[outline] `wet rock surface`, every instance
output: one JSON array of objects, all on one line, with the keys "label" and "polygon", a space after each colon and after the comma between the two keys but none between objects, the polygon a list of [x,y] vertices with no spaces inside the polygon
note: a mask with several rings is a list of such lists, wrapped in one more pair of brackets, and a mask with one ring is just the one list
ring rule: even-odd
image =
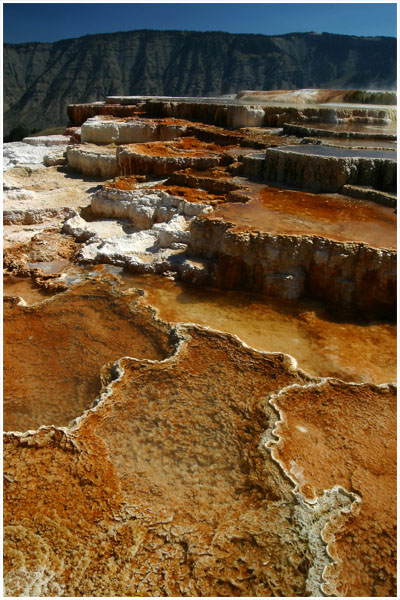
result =
[{"label": "wet rock surface", "polygon": [[[296,488],[306,502],[314,503],[336,485],[351,495],[351,506],[326,525],[322,533],[322,538],[328,545],[328,551],[333,560],[324,570],[322,590],[329,595],[353,595],[390,596],[395,594],[396,562],[392,550],[396,533],[396,512],[395,508],[396,486],[395,464],[396,444],[391,432],[390,418],[396,407],[396,389],[392,386],[347,386],[335,380],[304,388],[294,386],[274,397],[271,401],[280,412],[281,420],[274,431],[280,442],[270,444],[273,456],[296,484]],[[370,558],[378,539],[381,552],[379,561],[369,573],[361,578],[362,565],[373,562]],[[382,515],[378,522],[374,519],[377,512]]]},{"label": "wet rock surface", "polygon": [[8,431],[24,431],[28,429],[36,429],[41,425],[66,425],[90,406],[100,389],[100,369],[108,362],[115,362],[120,356],[133,354],[139,357],[158,359],[164,357],[168,347],[168,335],[157,330],[139,311],[132,311],[130,307],[135,297],[122,298],[108,290],[105,285],[88,283],[56,296],[33,308],[6,301],[4,312],[4,338],[5,344],[4,367],[7,373],[7,380],[4,390],[4,428]]},{"label": "wet rock surface", "polygon": [[[342,195],[314,194],[253,184],[248,192],[250,200],[246,203],[219,205],[212,215],[234,224],[237,229],[249,228],[260,232],[293,235],[297,234],[310,235],[317,235],[341,242],[363,242],[372,247],[379,248],[396,249],[396,214],[389,208],[382,208],[372,201],[349,200]],[[392,199],[389,194],[380,194],[369,189],[370,198]],[[363,188],[359,193],[362,199],[369,193]],[[349,193],[354,191],[352,186]],[[356,195],[358,187],[353,193]]]},{"label": "wet rock surface", "polygon": [[319,156],[326,156],[356,158],[375,158],[390,159],[395,161],[397,160],[397,156],[395,152],[381,150],[367,149],[362,149],[342,148],[322,146],[304,146],[300,145],[295,147],[289,146],[282,149],[282,151],[303,153],[316,155]]},{"label": "wet rock surface", "polygon": [[[383,322],[356,321],[344,317],[340,318],[323,309],[320,303],[313,302],[275,301],[244,292],[204,289],[161,277],[138,275],[120,272],[121,281],[119,285],[120,289],[139,288],[145,290],[145,295],[139,302],[154,307],[161,318],[169,322],[192,322],[238,335],[247,345],[262,351],[283,352],[294,357],[300,367],[312,375],[337,377],[344,381],[349,381],[381,383],[396,380],[395,350],[396,344],[396,325]],[[359,356],[357,348],[362,338],[363,353]]]},{"label": "wet rock surface", "polygon": [[376,142],[384,140],[396,141],[396,133],[388,132],[379,132],[379,127],[375,133],[369,132],[367,126],[365,131],[353,131],[333,129],[333,123],[332,125],[332,129],[328,129],[329,125],[325,124],[325,128],[317,128],[323,124],[313,127],[296,124],[286,124],[283,125],[283,130],[284,134],[293,135],[297,135],[300,137],[312,137],[335,138],[339,138],[342,144],[344,139],[362,140],[364,144],[366,140],[374,141]]},{"label": "wet rock surface", "polygon": [[[59,595],[112,593],[116,595],[169,595],[235,593],[274,593],[286,595],[294,588],[300,595],[306,590],[306,563],[301,555],[311,556],[297,527],[289,519],[295,508],[288,487],[274,489],[281,478],[279,471],[258,447],[258,435],[268,420],[256,403],[248,399],[267,390],[265,374],[274,372],[273,389],[279,380],[298,378],[279,356],[270,359],[258,356],[223,336],[192,329],[184,333],[188,339],[177,356],[162,364],[123,360],[124,377],[113,385],[114,402],[105,401],[69,432],[46,428],[35,434],[7,435],[7,500],[12,512],[6,522],[7,556],[11,569],[9,590],[48,595],[57,590]],[[57,490],[44,502],[43,488],[38,491],[38,476],[51,456],[53,467],[46,475],[45,490],[58,479]],[[175,372],[183,370],[192,391],[189,401],[186,386],[176,388]],[[35,557],[15,560],[18,549],[28,544],[36,550]],[[216,362],[227,381],[217,384],[209,367]],[[45,575],[33,581],[28,574],[39,563]],[[19,453],[24,447],[26,456],[24,466],[16,471]],[[63,494],[68,494],[70,510],[63,509]],[[235,398],[231,398],[226,384],[235,385]],[[143,379],[146,371],[152,382],[148,388]],[[15,496],[22,477],[24,491]],[[232,352],[239,353],[231,369]],[[285,571],[275,569],[276,564],[285,564]],[[278,541],[283,534],[288,543],[283,545]],[[66,559],[71,547],[77,549]],[[193,442],[187,443],[189,430]],[[194,371],[192,365],[201,359]],[[36,503],[36,511],[29,510]]]},{"label": "wet rock surface", "polygon": [[[339,90],[299,91],[292,105],[280,90],[267,99],[246,90],[235,100],[107,97],[106,102],[70,107],[72,127],[61,140],[37,140],[5,146],[5,359],[4,544],[6,594],[13,596],[246,596],[395,595],[395,444],[395,374],[396,238],[393,187],[395,168],[370,155],[351,159],[331,135],[336,151],[323,144],[314,147],[347,157],[310,156],[311,145],[275,129],[284,123],[300,120],[306,129],[386,134],[394,108],[348,104],[372,101],[378,97]],[[288,169],[300,187],[333,181],[354,198],[267,187],[264,168],[273,153],[304,159],[304,165]],[[313,165],[318,160],[351,161],[337,168]]]},{"label": "wet rock surface", "polygon": [[[162,320],[172,323],[192,322],[236,335],[251,347],[262,351],[283,352],[294,357],[300,367],[312,375],[336,377],[346,381],[381,383],[396,380],[396,327],[394,323],[356,319],[349,315],[338,316],[329,312],[318,302],[277,300],[241,291],[231,291],[197,287],[162,276],[130,273],[120,267],[109,265],[82,266],[72,265],[66,260],[56,260],[49,262],[29,263],[31,277],[8,274],[4,276],[4,295],[9,296],[19,296],[28,304],[35,304],[58,292],[57,286],[64,285],[63,289],[89,278],[109,280],[121,291],[139,289],[145,292],[137,301],[144,306],[152,306]],[[361,341],[363,346],[362,354],[358,351]],[[32,276],[39,271],[41,276]]]},{"label": "wet rock surface", "polygon": [[[333,532],[351,503],[340,497],[310,510],[298,504],[289,484],[260,443],[278,420],[265,399],[295,383],[297,395],[322,385],[294,368],[287,356],[257,353],[229,336],[192,326],[179,328],[176,353],[163,362],[123,359],[118,362],[118,378],[103,393],[102,400],[69,430],[43,428],[37,433],[6,435],[6,500],[12,512],[6,514],[6,564],[10,564],[8,579],[11,592],[46,595],[97,594],[111,590],[114,595],[256,594],[285,595],[318,593],[320,583],[328,584],[327,572],[320,574],[330,561],[314,531]],[[342,403],[359,402],[365,406],[365,389],[333,382],[328,385],[339,387],[339,415]],[[19,550],[27,545],[36,552],[34,560],[43,570],[43,577],[32,578],[33,558]],[[51,460],[52,468],[39,488],[39,474]],[[57,490],[44,499],[43,490],[57,481]],[[333,473],[328,484],[344,485],[343,478]],[[68,492],[69,510],[65,513],[64,496]],[[380,395],[380,389],[369,386],[370,394]],[[346,455],[357,441],[349,439]],[[25,462],[20,466],[19,455],[23,449]],[[301,490],[311,499],[305,482]],[[77,548],[71,557],[69,547]]]}]

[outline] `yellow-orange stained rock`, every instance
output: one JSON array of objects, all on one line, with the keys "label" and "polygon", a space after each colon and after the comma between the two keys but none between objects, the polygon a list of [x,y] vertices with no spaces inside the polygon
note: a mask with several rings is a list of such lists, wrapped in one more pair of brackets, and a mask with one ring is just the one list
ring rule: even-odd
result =
[{"label": "yellow-orange stained rock", "polygon": [[360,499],[360,504],[355,501],[351,515],[341,514],[325,527],[323,537],[335,562],[326,568],[324,590],[328,595],[351,596],[396,596],[396,566],[395,562],[396,532],[396,386],[348,385],[336,380],[329,380],[324,383],[309,387],[294,387],[272,399],[274,406],[280,410],[282,419],[275,430],[280,442],[271,445],[273,455],[296,483],[299,491],[308,500],[320,498],[325,491],[339,485]]},{"label": "yellow-orange stained rock", "polygon": [[109,284],[88,281],[33,307],[16,304],[10,300],[6,301],[4,315],[4,428],[8,431],[23,431],[37,428],[41,425],[66,425],[91,405],[101,388],[100,371],[105,363],[113,362],[125,355],[153,359],[162,359],[172,350],[169,344],[167,328],[158,325],[149,318],[149,311],[138,308],[132,310],[131,306],[135,300],[135,295],[125,297],[111,290]]},{"label": "yellow-orange stained rock", "polygon": [[261,436],[274,412],[264,402],[269,393],[289,383],[307,381],[305,375],[292,369],[290,360],[282,355],[265,355],[246,348],[233,337],[191,327],[180,331],[183,341],[176,356],[162,362],[137,361],[126,358],[119,361],[124,375],[112,383],[112,393],[68,433],[49,428],[19,437],[14,433],[6,435],[5,456],[6,493],[5,498],[6,571],[7,594],[82,596],[87,595],[143,596],[182,595],[305,595],[312,554],[295,518],[296,502],[279,468],[260,445]]},{"label": "yellow-orange stained rock", "polygon": [[146,293],[138,302],[155,308],[160,318],[171,323],[188,322],[206,326],[236,335],[251,347],[262,351],[287,353],[295,358],[299,367],[315,377],[334,377],[344,381],[362,383],[368,382],[377,384],[396,381],[396,323],[374,322],[334,317],[319,304],[310,302],[276,300],[240,291],[223,291],[185,284],[161,276],[121,273],[119,289],[140,288]]},{"label": "yellow-orange stained rock", "polygon": [[[277,416],[265,399],[294,383],[300,385],[277,397],[291,417],[282,462],[293,459],[303,475],[301,491],[308,497],[339,484],[362,497],[360,513],[340,518],[335,514],[323,533],[331,555],[342,562],[325,570],[328,594],[391,593],[393,589],[390,551],[394,549],[392,498],[392,461],[393,388],[346,384],[330,380],[324,385],[293,368],[289,359],[282,354],[263,354],[247,348],[231,336],[192,326],[180,326],[178,352],[160,362],[124,358],[119,361],[119,377],[103,392],[102,401],[67,432],[48,427],[34,434],[6,434],[5,457],[5,555],[7,594],[81,596],[101,595],[130,596],[192,595],[302,596],[310,594],[310,583],[320,584],[322,572],[311,575],[315,554],[315,540],[311,543],[307,526],[307,511],[298,504],[290,481],[261,445],[262,435],[273,427]],[[322,453],[314,453],[316,440]]]},{"label": "yellow-orange stained rock", "polygon": [[[229,336],[191,326],[178,328],[181,342],[178,352],[178,335],[142,307],[128,307],[137,297],[124,298],[100,285],[85,283],[85,297],[75,290],[31,310],[8,300],[6,322],[14,345],[8,418],[18,420],[10,429],[23,429],[51,422],[67,424],[91,405],[103,382],[102,402],[67,429],[46,428],[21,435],[12,432],[5,436],[5,555],[6,593],[12,596],[305,596],[319,593],[324,568],[324,593],[336,595],[394,595],[394,427],[395,415],[393,387],[356,386],[331,381],[322,383],[293,368],[287,357],[251,351]],[[190,132],[207,144],[187,138],[174,148],[151,146],[147,155],[130,156],[126,146],[122,172],[172,174],[167,184],[175,194],[179,187],[188,199],[201,200],[200,187],[215,196],[232,192],[232,182],[215,167],[216,180],[210,183],[207,171],[192,174],[173,171],[185,164],[180,154],[199,159],[198,169],[235,159],[227,144],[257,146],[293,143],[265,130],[249,129],[234,133],[192,123]],[[319,314],[300,314],[298,328],[317,338],[314,348],[324,347],[323,357],[307,357],[318,375],[329,367],[338,376],[366,378],[364,355],[373,352],[374,327],[363,340],[363,353],[352,362],[346,357],[360,347],[356,328],[337,335],[346,348],[337,363],[336,323],[320,328]],[[318,514],[304,506],[292,492],[293,485],[263,446],[278,418],[266,398],[293,383],[313,385],[290,390],[276,398],[288,413],[277,431],[288,431],[278,446],[279,460],[297,484],[304,499],[339,495],[341,485],[355,502],[351,513],[339,514],[333,503]],[[240,235],[232,235],[230,248],[239,247],[238,257],[223,254],[217,279],[225,287],[262,281],[257,267],[265,261],[265,252],[255,256],[254,265],[241,262],[245,238],[255,240],[252,228],[254,202],[248,204]],[[258,212],[269,213],[268,233],[279,215],[286,234],[296,218],[313,209],[312,221],[319,217],[319,234],[326,233],[326,208],[287,191],[280,215],[276,209],[276,197],[267,192],[257,208],[257,228],[263,229]],[[35,274],[28,263],[71,258],[78,248],[73,242],[52,246],[49,236],[5,256],[10,274]],[[363,300],[394,261],[387,263],[380,263],[364,277],[360,296]],[[310,286],[327,292],[326,301],[332,300],[333,286],[317,266],[310,275]],[[383,316],[395,293],[395,280],[382,284],[381,307],[366,307]],[[392,214],[372,246],[393,248],[387,233],[393,232]],[[374,208],[359,214],[365,223],[376,223],[374,215],[388,211]],[[277,249],[282,263],[294,255],[292,242]],[[97,111],[93,104],[86,110],[81,104],[74,112],[76,119]],[[121,358],[119,371],[109,364],[123,355],[151,358],[155,361]],[[49,287],[52,274],[34,276],[37,283]],[[136,107],[119,107],[115,113],[122,116],[138,112]],[[19,415],[15,409],[22,386],[27,386]],[[137,176],[134,181],[114,184],[128,189],[147,176]],[[315,519],[320,521],[323,539],[314,531]],[[286,122],[287,113],[267,118]],[[17,364],[16,347],[27,364]],[[347,286],[354,276],[344,274],[342,280]],[[325,543],[334,562],[329,567]],[[203,230],[206,251],[211,241]],[[233,163],[230,168],[233,175],[241,164]],[[229,201],[245,201],[232,194]],[[335,228],[343,215],[335,215]]]},{"label": "yellow-orange stained rock", "polygon": [[316,235],[333,240],[347,242],[363,242],[375,248],[396,249],[396,225],[397,219],[393,209],[368,201],[362,201],[337,195],[307,193],[300,191],[286,190],[270,187],[265,187],[258,190],[259,197],[244,205],[236,203],[220,206],[210,218],[219,217],[233,224],[236,230],[254,230],[283,235]]}]

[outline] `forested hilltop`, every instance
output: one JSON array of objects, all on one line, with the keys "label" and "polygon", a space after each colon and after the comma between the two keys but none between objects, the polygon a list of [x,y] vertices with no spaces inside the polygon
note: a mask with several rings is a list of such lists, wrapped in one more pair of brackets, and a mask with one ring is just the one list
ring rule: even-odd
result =
[{"label": "forested hilltop", "polygon": [[242,89],[257,90],[307,88],[359,88],[390,89],[396,86],[396,38],[347,36],[324,33],[295,33],[276,36],[214,32],[168,31],[140,30],[128,32],[92,35],[50,43],[4,44],[4,135],[19,125],[29,130],[61,125],[67,122],[66,107],[71,103],[102,101],[108,95],[140,95],[215,96],[237,92]]}]

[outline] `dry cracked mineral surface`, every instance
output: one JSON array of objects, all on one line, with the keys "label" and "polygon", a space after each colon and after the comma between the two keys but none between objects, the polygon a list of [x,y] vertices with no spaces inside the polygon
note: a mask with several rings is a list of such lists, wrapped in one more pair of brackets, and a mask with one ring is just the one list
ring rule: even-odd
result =
[{"label": "dry cracked mineral surface", "polygon": [[123,596],[396,596],[396,109],[392,106],[351,103],[355,97],[368,102],[368,93],[302,89],[295,92],[242,92],[232,101],[145,97],[108,97],[104,102],[68,106],[69,124],[63,135],[35,137],[4,145],[4,567],[6,596],[76,597]]}]

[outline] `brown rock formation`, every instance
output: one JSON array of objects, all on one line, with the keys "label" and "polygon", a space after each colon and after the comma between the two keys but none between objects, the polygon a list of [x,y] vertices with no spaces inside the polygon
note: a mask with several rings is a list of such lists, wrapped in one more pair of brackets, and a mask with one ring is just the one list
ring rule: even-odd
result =
[{"label": "brown rock formation", "polygon": [[[341,197],[274,188],[235,176],[264,177],[266,154],[275,180],[298,186],[347,186],[348,193],[361,194],[367,184],[389,190],[395,182],[395,167],[377,161],[296,156],[289,166],[272,147],[293,144],[293,139],[264,128],[292,121],[385,124],[391,116],[386,110],[308,106],[261,106],[256,93],[255,106],[168,98],[147,101],[148,116],[142,119],[145,98],[110,97],[106,103],[70,106],[70,119],[77,125],[97,114],[81,137],[103,144],[75,143],[66,150],[70,167],[97,178],[118,177],[102,186],[92,180],[63,191],[61,187],[81,177],[67,169],[39,166],[42,156],[7,149],[10,165],[36,158],[31,167],[11,169],[8,182],[6,272],[9,283],[4,311],[5,357],[4,536],[5,593],[10,596],[66,597],[201,596],[386,596],[395,594],[395,385],[370,383],[395,380],[395,327],[396,291],[395,214],[389,208]],[[118,146],[134,122],[140,139],[182,136],[179,140]],[[385,192],[368,191],[369,198],[393,202]],[[318,99],[337,100],[344,96],[328,89]],[[220,293],[205,286],[261,293]],[[209,327],[243,336],[251,348],[234,336]],[[187,290],[177,279],[198,284]],[[79,142],[79,127],[67,130]],[[99,266],[72,266],[72,260]],[[158,284],[154,272],[167,275]]]},{"label": "brown rock formation", "polygon": [[69,104],[67,108],[67,113],[71,126],[80,126],[89,118],[99,115],[111,115],[118,118],[131,117],[142,114],[143,112],[142,107],[135,105],[129,105],[109,104],[101,102],[95,102],[97,103],[77,104]]},{"label": "brown rock formation", "polygon": [[[172,173],[164,183],[155,185],[153,189],[162,189],[175,196],[181,196],[190,201],[202,201],[212,205],[226,202],[247,201],[246,192],[250,191],[245,183],[234,181],[232,177],[225,167],[217,167],[203,171],[199,171],[189,168],[184,169]],[[123,190],[133,190],[138,189],[138,184],[148,181],[150,179],[145,175],[119,176],[112,181],[105,182],[103,188],[113,188]]]},{"label": "brown rock formation", "polygon": [[397,172],[396,156],[393,152],[393,159],[364,157],[336,156],[320,156],[307,153],[302,154],[285,150],[281,151],[277,149],[267,149],[265,159],[264,176],[266,180],[285,185],[308,189],[317,192],[339,192],[343,186],[348,184],[357,185],[367,185],[379,190],[390,192],[396,192]]},{"label": "brown rock formation", "polygon": [[[334,381],[320,382],[294,369],[288,358],[280,354],[263,354],[245,347],[234,337],[193,326],[179,327],[177,352],[162,362],[122,358],[114,368],[103,371],[103,393],[99,403],[67,431],[48,426],[37,432],[5,435],[5,547],[6,589],[8,594],[77,596],[244,595],[304,596],[319,593],[324,567],[327,592],[391,593],[393,570],[391,554],[393,515],[391,509],[392,445],[388,440],[393,420],[393,387],[358,386]],[[300,492],[308,501],[339,484],[348,490],[347,500],[331,490],[332,501],[316,503],[311,514],[290,491],[292,485],[259,442],[270,439],[277,416],[265,400],[270,395],[285,417],[275,431],[282,439],[272,452],[284,470],[292,459],[287,469],[296,483],[302,473]],[[317,531],[321,532],[337,565],[328,566],[329,560]],[[359,515],[353,510],[355,494],[362,496]],[[347,545],[349,531],[356,539],[357,547]],[[322,454],[314,452],[316,442],[325,449]],[[386,485],[379,485],[383,474]]]},{"label": "brown rock formation", "polygon": [[232,593],[242,595],[304,595],[307,585],[307,570],[313,556],[295,520],[296,503],[275,465],[259,447],[260,436],[270,421],[261,404],[266,395],[289,383],[307,380],[283,355],[264,355],[245,348],[233,337],[192,327],[182,328],[179,352],[164,362],[123,359],[119,362],[120,378],[105,390],[102,401],[70,430],[45,428],[36,433],[7,435],[5,450],[6,508],[5,518],[7,593],[38,595],[219,595]]},{"label": "brown rock formation", "polygon": [[107,457],[106,447],[98,437],[77,441],[70,434],[58,429],[46,428],[33,435],[6,435],[4,451],[5,465],[5,490],[4,563],[6,574],[6,591],[7,595],[58,596],[95,595],[100,591],[117,595],[122,584],[111,583],[117,576],[126,582],[124,592],[133,592],[125,570],[121,570],[121,563],[134,554],[140,538],[140,531],[126,513],[123,504],[123,498],[115,472]]},{"label": "brown rock formation", "polygon": [[207,190],[207,191],[218,194],[228,194],[234,191],[242,191],[248,189],[245,184],[234,181],[228,172],[223,167],[218,167],[205,171],[198,171],[188,168],[174,173],[167,179],[167,184],[169,184]]},{"label": "brown rock formation", "polygon": [[117,152],[117,158],[121,175],[142,174],[168,175],[175,171],[190,167],[199,170],[207,170],[225,161],[232,162],[228,157],[224,158],[222,149],[216,145],[204,143],[192,138],[187,137],[177,141],[164,143],[152,142],[144,144],[131,144],[127,146],[119,146]]},{"label": "brown rock formation", "polygon": [[[257,126],[281,127],[285,123],[299,122],[301,123],[316,122],[333,123],[337,122],[360,123],[367,123],[379,125],[387,124],[392,115],[391,110],[384,109],[353,107],[321,107],[309,105],[301,106],[291,106],[275,104],[271,106],[255,106],[228,104],[214,104],[203,102],[158,101],[155,99],[146,101],[146,112],[149,116],[158,117],[172,117],[216,125],[222,127],[231,127],[235,128]],[[265,113],[256,122],[252,122],[252,109]]]},{"label": "brown rock formation", "polygon": [[6,273],[30,276],[31,275],[45,275],[41,269],[45,264],[54,265],[60,264],[60,268],[73,259],[79,248],[78,244],[68,236],[60,235],[58,231],[53,231],[49,230],[35,234],[28,243],[17,243],[5,249],[3,255],[3,267]]},{"label": "brown rock formation", "polygon": [[360,243],[342,243],[316,236],[277,235],[252,231],[235,230],[230,224],[221,220],[199,217],[192,222],[188,255],[215,259],[215,263],[210,276],[210,284],[227,289],[246,289],[277,297],[299,298],[305,295],[325,301],[329,304],[355,308],[371,315],[384,317],[394,316],[396,303],[396,252],[388,250],[379,250]]},{"label": "brown rock formation", "polygon": [[117,360],[122,355],[129,354],[152,359],[162,359],[169,350],[168,331],[153,326],[145,311],[136,309],[133,313],[130,306],[135,297],[124,297],[110,291],[106,285],[87,283],[71,289],[65,294],[55,296],[39,306],[29,307],[7,301],[5,306],[4,331],[5,348],[4,359],[7,376],[4,391],[4,428],[8,431],[21,431],[38,428],[42,424],[61,426],[66,425],[90,406],[100,389],[100,369],[107,362]]},{"label": "brown rock formation", "polygon": [[280,442],[271,444],[272,454],[296,485],[296,490],[309,502],[314,502],[337,485],[352,495],[352,507],[330,521],[321,533],[333,562],[325,568],[323,590],[327,595],[350,596],[395,596],[396,559],[393,552],[396,536],[396,444],[394,432],[396,407],[396,391],[394,386],[348,385],[333,380],[309,387],[293,387],[273,398],[272,403],[281,413],[281,420],[274,432]]}]

